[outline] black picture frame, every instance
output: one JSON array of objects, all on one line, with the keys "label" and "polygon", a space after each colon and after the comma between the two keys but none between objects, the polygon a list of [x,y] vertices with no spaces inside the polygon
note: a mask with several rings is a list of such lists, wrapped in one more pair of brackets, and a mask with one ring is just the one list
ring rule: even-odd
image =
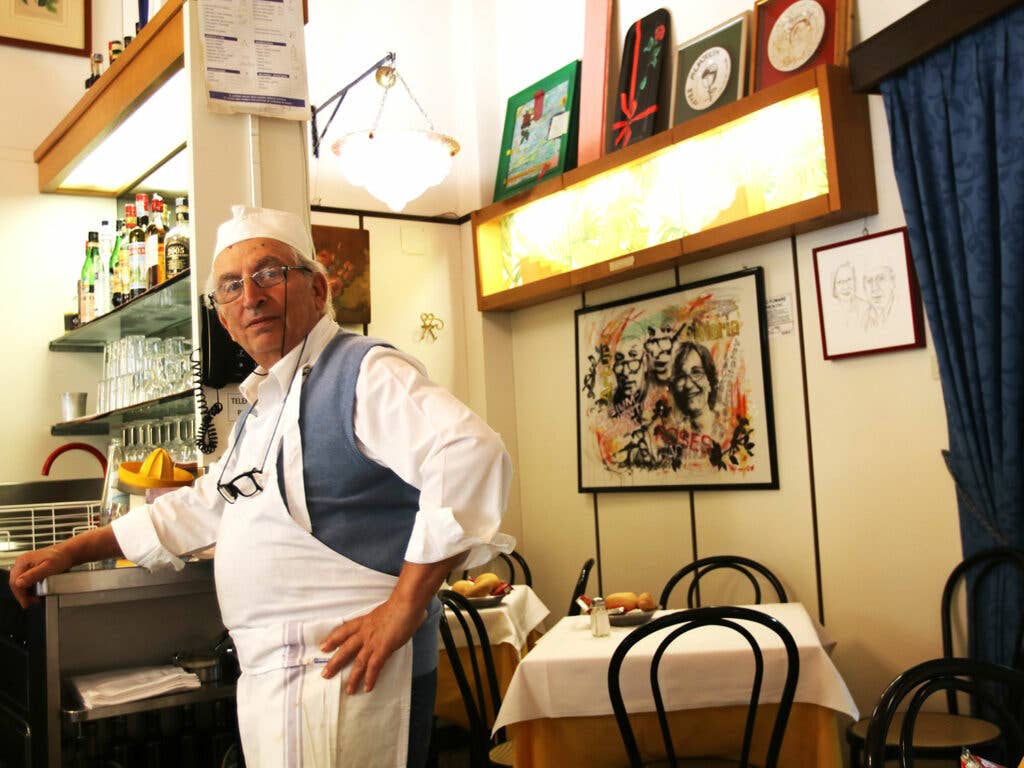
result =
[{"label": "black picture frame", "polygon": [[778,482],[763,269],[757,267],[575,311],[578,487],[579,492],[776,489]]}]

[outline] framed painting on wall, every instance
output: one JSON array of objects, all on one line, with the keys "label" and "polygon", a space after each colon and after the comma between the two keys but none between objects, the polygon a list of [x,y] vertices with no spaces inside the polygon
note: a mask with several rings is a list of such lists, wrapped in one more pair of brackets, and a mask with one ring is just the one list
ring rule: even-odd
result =
[{"label": "framed painting on wall", "polygon": [[555,176],[575,167],[576,161],[580,61],[576,60],[511,97],[507,105],[494,197],[497,201],[534,185],[547,176]]},{"label": "framed painting on wall", "polygon": [[919,292],[913,267],[906,226],[813,249],[813,256],[824,359],[834,359],[924,346],[925,342]]},{"label": "framed painting on wall", "polygon": [[756,0],[753,25],[753,52],[751,68],[751,93],[821,64],[846,65],[852,27],[852,0]]},{"label": "framed painting on wall", "polygon": [[91,0],[0,0],[0,43],[16,46],[89,57],[91,53]]},{"label": "framed painting on wall", "polygon": [[692,118],[744,97],[747,81],[748,42],[750,13],[749,10],[678,46],[676,52],[675,83],[673,90],[673,125],[678,125]]},{"label": "framed painting on wall", "polygon": [[343,324],[369,323],[371,318],[370,289],[369,230],[316,225],[311,226],[316,258],[326,269],[336,320]]},{"label": "framed painting on wall", "polygon": [[778,486],[762,268],[754,268],[670,289],[576,311],[576,332],[578,485],[580,492],[715,489],[774,489]]}]

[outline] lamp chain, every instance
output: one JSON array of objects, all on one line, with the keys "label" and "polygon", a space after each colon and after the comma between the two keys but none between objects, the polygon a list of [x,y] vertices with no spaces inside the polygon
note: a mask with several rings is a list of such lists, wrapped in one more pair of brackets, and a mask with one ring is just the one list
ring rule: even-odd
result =
[{"label": "lamp chain", "polygon": [[431,131],[435,130],[433,122],[429,117],[414,95],[401,74],[396,72],[397,78],[402,84],[410,98],[420,111],[427,123]]}]

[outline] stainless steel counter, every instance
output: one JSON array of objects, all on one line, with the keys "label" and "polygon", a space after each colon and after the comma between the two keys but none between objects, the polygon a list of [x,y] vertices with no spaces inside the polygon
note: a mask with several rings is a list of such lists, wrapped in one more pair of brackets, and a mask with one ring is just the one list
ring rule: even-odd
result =
[{"label": "stainless steel counter", "polygon": [[[151,590],[159,588],[163,595],[192,594],[198,591],[208,591],[212,590],[213,574],[212,559],[188,563],[182,571],[167,569],[152,573],[141,567],[94,568],[78,567],[69,572],[49,577],[37,585],[36,592],[40,596],[80,594],[130,589],[142,589]],[[126,599],[123,595],[116,599]]]}]

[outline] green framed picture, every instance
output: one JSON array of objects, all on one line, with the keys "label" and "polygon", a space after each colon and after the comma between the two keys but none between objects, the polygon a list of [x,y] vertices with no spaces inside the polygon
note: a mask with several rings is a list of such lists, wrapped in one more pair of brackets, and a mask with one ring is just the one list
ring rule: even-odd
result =
[{"label": "green framed picture", "polygon": [[578,88],[581,63],[578,59],[519,92],[509,99],[506,112],[494,197],[498,201],[534,185],[545,178],[556,176],[576,166],[578,112]]},{"label": "green framed picture", "polygon": [[673,88],[673,125],[678,125],[692,118],[742,98],[747,80],[748,40],[751,13],[748,11],[728,20],[696,37],[679,45],[676,52],[675,84]]}]

